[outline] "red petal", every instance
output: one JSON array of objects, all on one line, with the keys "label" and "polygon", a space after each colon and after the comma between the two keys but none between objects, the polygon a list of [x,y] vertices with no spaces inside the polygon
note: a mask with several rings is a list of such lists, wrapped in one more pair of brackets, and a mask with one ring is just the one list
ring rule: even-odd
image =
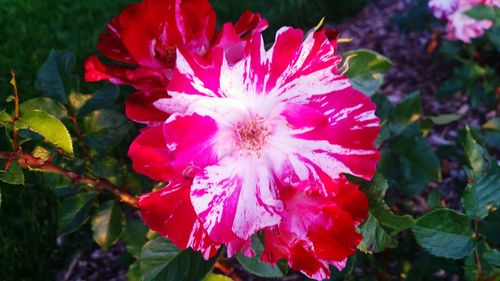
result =
[{"label": "red petal", "polygon": [[269,25],[266,19],[263,19],[261,15],[257,13],[254,13],[248,10],[246,10],[240,17],[235,24],[234,28],[238,36],[242,36],[246,33],[250,34],[253,32],[261,32],[265,30]]},{"label": "red petal", "polygon": [[[361,239],[361,235],[356,232],[355,223],[348,212],[343,209],[344,205],[348,203],[354,206],[349,206],[356,215],[365,211],[365,206],[361,206],[361,211],[354,210],[358,204],[364,205],[367,200],[363,197],[354,196],[349,200],[333,198],[325,198],[321,196],[304,194],[288,188],[280,191],[286,206],[282,221],[277,227],[267,228],[264,232],[265,247],[262,259],[273,264],[284,258],[288,260],[291,267],[302,272],[308,276],[319,280],[329,278],[330,273],[327,265],[332,265],[343,269],[345,259],[354,253]],[[360,202],[353,200],[361,200]]]},{"label": "red petal", "polygon": [[132,143],[129,149],[128,156],[131,158],[134,171],[145,175],[155,180],[168,181],[172,179],[172,169],[170,165],[172,159],[169,150],[167,149],[166,142],[163,132],[163,126],[145,128],[140,134]]},{"label": "red petal", "polygon": [[207,234],[198,219],[190,202],[189,195],[189,188],[181,186],[180,184],[170,184],[169,186],[157,191],[143,195],[139,199],[139,207],[142,218],[149,227],[163,236],[169,239],[181,249],[185,249],[189,247],[196,251],[201,251],[206,260],[210,257],[215,256],[220,245],[213,242]]},{"label": "red petal", "polygon": [[111,77],[107,72],[107,70],[105,66],[101,63],[99,59],[96,55],[91,56],[85,60],[84,65],[85,74],[84,76],[84,80],[88,82],[94,82],[103,80],[107,80]]},{"label": "red petal", "polygon": [[369,209],[368,200],[366,196],[363,192],[359,190],[358,186],[350,182],[343,176],[337,183],[338,188],[336,192],[335,199],[337,205],[341,207],[345,211],[349,213],[352,219],[355,223],[359,223],[363,221],[367,218]]},{"label": "red petal", "polygon": [[119,62],[130,64],[136,64],[135,60],[133,59],[124,45],[121,38],[121,33],[122,29],[119,23],[118,17],[114,17],[111,21],[107,26],[107,34],[103,33],[99,35],[101,42],[98,42],[97,45],[98,50],[103,53],[106,57]]},{"label": "red petal", "polygon": [[322,209],[322,213],[313,224],[309,227],[308,234],[314,246],[314,251],[318,258],[327,261],[341,261],[356,252],[356,247],[361,240],[362,236],[356,232],[354,223],[349,214],[338,207],[334,206],[329,206]]},{"label": "red petal", "polygon": [[161,98],[168,97],[166,93],[159,92],[154,90],[150,95],[147,95],[142,92],[136,92],[129,96],[126,101],[126,116],[133,121],[146,124],[164,122],[168,117],[170,115],[158,109],[154,106],[154,102]]}]

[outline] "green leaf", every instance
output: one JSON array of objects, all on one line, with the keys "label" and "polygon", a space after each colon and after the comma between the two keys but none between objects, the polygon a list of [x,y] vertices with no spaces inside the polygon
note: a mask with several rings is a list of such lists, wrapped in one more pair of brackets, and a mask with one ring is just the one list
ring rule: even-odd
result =
[{"label": "green leaf", "polygon": [[169,241],[163,238],[158,236],[144,245],[141,256],[140,263],[140,268],[142,277],[142,281],[202,281],[212,269],[217,257],[215,257],[207,261],[203,259],[200,253],[193,251],[189,249],[182,251]]},{"label": "green leaf", "polygon": [[487,19],[495,21],[497,16],[497,14],[494,7],[489,6],[481,4],[480,5],[476,5],[472,8],[469,10],[465,12],[465,14],[474,19],[481,20]]},{"label": "green leaf", "polygon": [[375,52],[364,49],[347,52],[343,55],[344,63],[348,58],[348,69],[346,73],[350,80],[354,88],[369,96],[373,95],[383,84],[385,75],[392,66],[392,62],[387,58]]},{"label": "green leaf", "polygon": [[465,149],[468,166],[472,169],[468,172],[469,178],[469,182],[464,191],[462,198],[462,203],[467,214],[473,218],[483,219],[492,211],[496,209],[500,206],[500,168],[497,162],[489,156],[486,152],[474,139],[471,134],[470,130],[467,130],[465,145]]},{"label": "green leaf", "polygon": [[443,100],[444,98],[448,98],[452,96],[456,93],[461,91],[464,90],[465,86],[464,81],[460,80],[459,78],[455,77],[455,78],[443,82],[439,87],[437,92],[437,96],[439,100]]},{"label": "green leaf", "polygon": [[27,101],[21,104],[20,105],[20,110],[22,113],[28,111],[36,110],[40,110],[49,113],[58,119],[62,119],[68,117],[68,113],[66,108],[60,103],[52,99],[43,97],[34,98]]},{"label": "green leaf", "polygon": [[115,243],[116,243],[123,231],[124,221],[124,216],[122,211],[118,204],[114,201],[107,201],[97,210],[92,219],[92,225],[93,235],[94,239],[101,248],[105,250],[107,249]]},{"label": "green leaf", "polygon": [[[490,212],[496,209],[500,206],[500,168],[497,166],[487,174],[483,176],[473,178],[471,184],[468,184],[465,189],[462,198],[462,203],[467,214],[472,217],[482,219],[486,217]],[[492,162],[493,166],[497,163]]]},{"label": "green leaf", "polygon": [[24,174],[21,168],[15,163],[11,163],[8,168],[6,172],[0,171],[0,181],[10,184],[17,185],[24,185]]},{"label": "green leaf", "polygon": [[[361,181],[360,188],[367,196],[369,203],[369,218],[361,225],[360,230],[363,235],[363,240],[358,247],[361,251],[369,253],[374,253],[383,251],[387,247],[394,246],[396,242],[393,236],[400,232],[412,227],[415,223],[412,217],[408,215],[402,216],[396,215],[392,213],[384,201],[385,194],[388,188],[387,182],[380,173],[376,173],[371,182]],[[387,228],[392,230],[385,229]]]},{"label": "green leaf", "polygon": [[0,110],[0,126],[4,127],[5,126],[11,122],[12,118],[5,110]]},{"label": "green leaf", "polygon": [[260,277],[269,278],[276,278],[283,277],[284,274],[278,266],[279,265],[273,266],[268,263],[263,262],[259,259],[264,249],[262,243],[256,235],[252,239],[252,248],[256,254],[254,257],[247,257],[241,253],[236,254],[236,257],[240,264],[248,271]]},{"label": "green leaf", "polygon": [[44,173],[41,175],[43,178],[43,182],[52,189],[53,192],[60,197],[66,197],[77,193],[81,185],[76,184],[71,180],[61,175],[56,174],[52,173]]},{"label": "green leaf", "polygon": [[75,231],[89,219],[89,212],[92,206],[95,196],[95,192],[83,192],[85,193],[80,193],[74,196],[69,197],[62,201],[58,208],[58,233],[61,235],[73,232]]},{"label": "green leaf", "polygon": [[78,115],[84,115],[93,111],[97,109],[104,108],[111,105],[115,102],[119,95],[119,87],[116,85],[108,83],[110,84],[106,84],[103,88],[96,92],[96,94],[81,107],[78,111]]},{"label": "green leaf", "polygon": [[421,116],[421,106],[422,106],[420,93],[414,92],[406,97],[402,102],[395,107],[389,119],[389,127],[394,134],[399,134],[402,132],[414,122],[419,120]]},{"label": "green leaf", "polygon": [[92,163],[92,169],[95,174],[100,177],[107,177],[120,176],[120,169],[118,161],[114,158],[109,156],[103,156],[101,157],[96,157],[94,163]]},{"label": "green leaf", "polygon": [[428,194],[427,203],[428,209],[434,209],[442,206],[441,201],[441,195],[438,189],[432,189]]},{"label": "green leaf", "polygon": [[488,30],[486,34],[491,43],[496,47],[497,51],[500,51],[500,24],[496,24],[498,25]]},{"label": "green leaf", "polygon": [[130,128],[129,123],[122,114],[112,110],[103,109],[95,111],[84,117],[83,121],[84,127],[84,131],[86,135],[85,141],[89,146],[97,148],[105,148],[117,145]]},{"label": "green leaf", "polygon": [[41,146],[37,146],[32,150],[31,155],[45,161],[49,160],[51,156],[51,152],[43,147]]},{"label": "green leaf", "polygon": [[13,95],[9,95],[5,101],[8,103],[13,102],[15,100],[15,96]]},{"label": "green leaf", "polygon": [[482,236],[486,238],[488,242],[498,248],[500,247],[500,235],[498,235],[498,229],[500,229],[500,209],[497,209],[490,214],[484,219],[480,222],[479,227],[479,232]]},{"label": "green leaf", "polygon": [[471,253],[476,247],[476,243],[473,238],[474,233],[471,227],[471,220],[465,215],[450,209],[440,208],[426,214],[417,220],[416,224],[413,228],[413,232],[418,243],[422,247],[430,253],[437,256],[454,259],[460,259],[465,257]]},{"label": "green leaf", "polygon": [[77,112],[80,108],[82,108],[91,98],[92,100],[92,95],[88,94],[84,94],[73,92],[68,96],[68,98],[69,104],[73,111]]},{"label": "green leaf", "polygon": [[466,139],[464,147],[465,148],[466,158],[468,166],[472,169],[474,175],[481,175],[487,170],[488,166],[488,162],[486,158],[486,153],[482,147],[478,144],[474,138],[473,138],[469,128],[467,128],[466,133]]},{"label": "green leaf", "polygon": [[[398,165],[399,176],[401,176],[405,179],[405,183],[415,183],[426,184],[431,181],[439,181],[441,178],[441,172],[440,163],[435,153],[422,137],[411,137],[399,136],[392,142],[390,147],[398,154],[399,158],[399,167]],[[384,167],[384,169],[395,169],[395,167]]]},{"label": "green leaf", "polygon": [[478,241],[477,249],[472,253],[465,259],[464,266],[465,279],[472,281],[477,281],[478,273],[478,264],[477,255],[481,256],[480,257],[480,261],[482,276],[481,280],[499,280],[500,273],[500,269],[495,264],[500,256],[498,256],[498,250],[492,250],[485,240]]},{"label": "green leaf", "polygon": [[484,129],[496,130],[500,130],[500,117],[496,117],[496,118],[491,119],[486,122],[482,127]]},{"label": "green leaf", "polygon": [[485,259],[491,264],[495,266],[500,267],[500,251],[493,249],[483,254],[483,258]]},{"label": "green leaf", "polygon": [[124,178],[120,169],[120,165],[116,159],[112,157],[108,156],[101,157],[94,157],[92,165],[92,172],[97,176],[102,177],[107,179],[116,185],[121,186],[123,183]]},{"label": "green leaf", "polygon": [[370,212],[373,216],[377,218],[382,225],[394,230],[390,233],[393,235],[403,231],[411,228],[415,224],[415,220],[409,215],[397,215],[393,214],[388,207],[384,204],[374,205],[376,206],[371,207]]},{"label": "green leaf", "polygon": [[127,273],[127,281],[141,281],[141,275],[139,261],[136,261],[130,265],[128,270]]},{"label": "green leaf", "polygon": [[48,59],[43,64],[38,72],[35,84],[36,89],[44,92],[46,97],[52,98],[66,104],[68,101],[66,96],[69,92],[70,86],[70,77],[75,64],[75,58],[69,51],[59,51],[51,50]]},{"label": "green leaf", "polygon": [[481,131],[483,134],[484,139],[488,145],[493,146],[500,148],[500,118],[497,117],[489,120],[482,126]]},{"label": "green leaf", "polygon": [[41,110],[29,110],[24,112],[21,117],[21,127],[35,132],[44,137],[46,141],[60,148],[69,155],[73,156],[73,145],[71,137],[66,127],[60,120],[46,112]]},{"label": "green leaf", "polygon": [[382,227],[377,219],[370,213],[368,217],[365,221],[360,227],[360,231],[363,236],[363,240],[361,242],[358,246],[359,250],[366,253],[377,253],[382,251],[389,247],[395,246],[395,242],[388,232]]},{"label": "green leaf", "polygon": [[123,235],[123,239],[126,244],[126,248],[129,253],[134,257],[139,258],[141,254],[142,248],[147,241],[146,236],[148,232],[148,228],[140,219],[136,218],[131,218],[126,221],[125,229]]},{"label": "green leaf", "polygon": [[462,115],[458,114],[444,114],[436,116],[431,116],[429,117],[432,122],[437,125],[445,125],[453,122],[458,120],[462,118]]},{"label": "green leaf", "polygon": [[375,203],[384,201],[385,194],[388,188],[388,183],[383,177],[381,173],[376,173],[373,177],[371,181],[366,181],[360,178],[349,179],[350,181],[356,183],[360,185],[360,189],[365,193],[369,201],[369,204],[373,205]]}]

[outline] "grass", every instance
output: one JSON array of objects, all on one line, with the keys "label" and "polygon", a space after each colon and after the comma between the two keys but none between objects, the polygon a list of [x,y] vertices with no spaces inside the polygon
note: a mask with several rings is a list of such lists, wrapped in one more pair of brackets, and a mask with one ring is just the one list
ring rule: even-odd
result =
[{"label": "grass", "polygon": [[69,50],[76,54],[80,67],[79,71],[81,74],[81,62],[90,54],[96,51],[95,45],[98,33],[104,30],[105,26],[109,20],[127,5],[138,0],[109,0],[105,1],[97,0],[76,1],[72,0],[0,0],[0,93],[5,96],[10,93],[9,78],[10,67],[14,69],[17,74],[18,82],[20,89],[24,96],[31,97],[35,96],[33,85],[36,76],[36,72],[48,55],[50,49]]},{"label": "grass", "polygon": [[7,281],[52,280],[55,273],[54,262],[51,257],[56,241],[56,212],[57,200],[50,190],[46,187],[30,184],[24,187],[20,186],[11,186],[0,183],[2,194],[2,204],[0,211],[0,280]]}]

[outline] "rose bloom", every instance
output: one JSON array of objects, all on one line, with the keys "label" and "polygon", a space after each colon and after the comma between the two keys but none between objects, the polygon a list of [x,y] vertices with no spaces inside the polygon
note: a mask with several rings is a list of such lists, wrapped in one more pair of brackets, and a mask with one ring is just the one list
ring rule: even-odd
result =
[{"label": "rose bloom", "polygon": [[500,7],[500,1],[496,0],[429,0],[429,6],[435,17],[436,17],[447,22],[445,29],[448,39],[453,40],[460,40],[466,43],[470,43],[473,38],[481,37],[487,29],[491,28],[493,24],[490,20],[476,20],[469,17],[465,13],[477,5],[485,5],[489,6]]},{"label": "rose bloom", "polygon": [[263,31],[267,26],[267,21],[263,20],[260,15],[247,11],[240,18],[235,25],[228,23],[224,25],[220,33],[216,33],[216,18],[215,13],[207,0],[146,0],[137,4],[130,5],[125,9],[107,25],[107,33],[100,34],[101,41],[97,44],[98,50],[114,63],[104,65],[96,55],[89,57],[84,64],[86,81],[96,81],[107,80],[116,84],[129,84],[139,91],[129,96],[126,105],[126,113],[129,118],[137,122],[144,123],[158,122],[166,119],[168,115],[152,106],[157,99],[167,97],[166,89],[172,77],[176,59],[176,48],[182,46],[188,50],[197,54],[209,57],[213,46],[224,47],[234,61],[241,57],[243,48],[246,41],[240,37],[250,30]]},{"label": "rose bloom", "polygon": [[[189,247],[202,253],[206,259],[215,255],[221,244],[225,244],[229,257],[242,250],[247,255],[254,254],[250,246],[251,236],[259,232],[263,234],[265,248],[261,259],[274,264],[284,257],[291,267],[317,280],[330,277],[329,265],[344,268],[348,256],[353,254],[362,237],[356,230],[356,226],[367,217],[368,204],[365,196],[356,185],[349,182],[343,174],[349,174],[368,180],[373,177],[380,154],[373,145],[380,128],[379,120],[375,115],[375,105],[370,99],[352,87],[347,78],[339,72],[341,57],[335,55],[336,37],[331,42],[324,30],[310,32],[305,38],[301,30],[285,27],[277,32],[274,45],[266,51],[260,32],[251,32],[238,60],[223,45],[211,47],[210,56],[203,56],[183,45],[178,45],[174,72],[167,87],[169,98],[161,98],[154,102],[154,106],[169,116],[163,123],[146,127],[132,144],[129,151],[134,170],[156,180],[169,182],[166,187],[142,196],[139,201],[141,216],[149,227],[172,241],[182,249]],[[219,41],[230,41],[230,37],[222,34]]]}]

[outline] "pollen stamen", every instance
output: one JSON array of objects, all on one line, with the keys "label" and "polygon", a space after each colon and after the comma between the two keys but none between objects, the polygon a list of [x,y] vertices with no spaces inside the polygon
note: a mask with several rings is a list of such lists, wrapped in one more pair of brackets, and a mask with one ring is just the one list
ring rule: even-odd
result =
[{"label": "pollen stamen", "polygon": [[238,122],[236,125],[236,133],[239,139],[239,143],[240,149],[256,153],[259,157],[261,151],[267,142],[270,133],[269,129],[263,117],[257,117],[248,121],[242,122]]},{"label": "pollen stamen", "polygon": [[168,67],[172,68],[175,66],[176,56],[176,47],[174,46],[168,45],[162,41],[163,40],[158,39],[155,44],[154,49],[155,53],[155,57],[165,65]]}]

